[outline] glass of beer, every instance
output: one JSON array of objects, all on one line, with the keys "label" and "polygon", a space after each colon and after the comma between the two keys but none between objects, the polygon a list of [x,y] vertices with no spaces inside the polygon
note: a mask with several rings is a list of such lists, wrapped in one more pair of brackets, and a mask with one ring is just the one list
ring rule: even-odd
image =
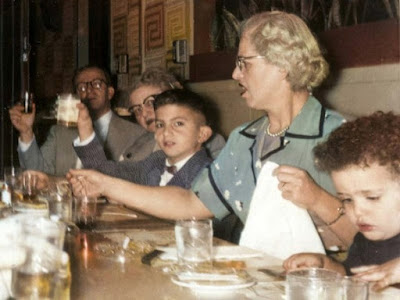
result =
[{"label": "glass of beer", "polygon": [[68,261],[68,254],[62,251],[65,231],[65,225],[59,222],[56,222],[44,217],[40,218],[35,216],[21,215],[20,223],[22,226],[22,231],[20,239],[20,243],[26,250],[26,258],[24,263],[12,270],[12,275],[11,286],[12,296],[17,299],[54,299],[57,284],[59,280],[59,273],[66,261]]},{"label": "glass of beer", "polygon": [[58,101],[57,110],[57,123],[64,126],[69,127],[76,127],[77,125],[79,110],[76,106],[77,104],[81,102],[79,98],[72,94],[63,94],[58,97],[57,103]]},{"label": "glass of beer", "polygon": [[97,213],[97,197],[94,197],[85,195],[83,196],[74,198],[74,206],[75,210],[74,214],[76,225],[81,229],[92,229],[95,224]]},{"label": "glass of beer", "polygon": [[22,213],[33,214],[39,216],[48,216],[48,204],[46,200],[39,196],[39,192],[37,187],[38,181],[38,177],[36,174],[26,171],[21,176],[20,185],[14,189],[14,194],[15,198],[13,200],[13,211],[17,213]]}]

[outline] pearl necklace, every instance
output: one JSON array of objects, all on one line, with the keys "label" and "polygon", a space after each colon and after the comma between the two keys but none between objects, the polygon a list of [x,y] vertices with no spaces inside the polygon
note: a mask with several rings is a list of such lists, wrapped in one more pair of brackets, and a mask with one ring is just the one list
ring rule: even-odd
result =
[{"label": "pearl necklace", "polygon": [[267,128],[266,131],[267,134],[272,137],[276,137],[281,135],[288,130],[289,126],[284,127],[282,130],[276,133],[271,133],[270,130],[270,123],[269,123]]}]

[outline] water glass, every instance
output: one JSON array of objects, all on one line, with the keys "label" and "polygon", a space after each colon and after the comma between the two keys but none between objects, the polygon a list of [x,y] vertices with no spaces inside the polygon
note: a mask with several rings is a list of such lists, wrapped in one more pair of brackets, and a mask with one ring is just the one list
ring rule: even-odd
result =
[{"label": "water glass", "polygon": [[3,179],[4,177],[4,182],[12,188],[17,184],[19,176],[20,175],[22,171],[21,168],[13,166],[9,167],[5,167],[4,170]]},{"label": "water glass", "polygon": [[367,300],[368,298],[369,291],[368,282],[352,277],[347,276],[342,279],[342,287],[343,295],[342,299],[345,300]]},{"label": "water glass", "polygon": [[201,266],[211,266],[212,262],[213,236],[212,221],[209,219],[188,219],[186,220],[180,220],[176,221],[175,230],[177,257],[179,264],[183,267],[189,269],[195,269]]},{"label": "water glass", "polygon": [[287,274],[286,279],[286,299],[291,300],[308,300],[312,299],[335,300],[342,300],[342,291],[341,287],[342,283],[342,277],[339,273],[329,270],[317,268],[310,268],[308,269],[301,269],[293,271]]},{"label": "water glass", "polygon": [[74,218],[76,223],[79,228],[84,229],[88,229],[92,228],[96,220],[97,210],[97,198],[85,195],[84,196],[76,197],[74,199]]},{"label": "water glass", "polygon": [[57,181],[51,185],[47,195],[47,199],[49,207],[49,213],[50,217],[54,216],[62,221],[67,223],[72,221],[72,206],[73,200],[72,191],[69,185],[68,181]]},{"label": "water glass", "polygon": [[27,215],[22,221],[24,233],[25,235],[37,238],[43,239],[55,246],[59,249],[63,249],[66,227],[64,223],[57,221],[52,220],[48,218],[44,217],[31,216]]},{"label": "water glass", "polygon": [[77,125],[79,110],[76,106],[77,104],[81,102],[80,99],[75,96],[71,94],[64,94],[60,95],[57,101],[58,102],[57,109],[57,123],[67,127],[76,127]]}]

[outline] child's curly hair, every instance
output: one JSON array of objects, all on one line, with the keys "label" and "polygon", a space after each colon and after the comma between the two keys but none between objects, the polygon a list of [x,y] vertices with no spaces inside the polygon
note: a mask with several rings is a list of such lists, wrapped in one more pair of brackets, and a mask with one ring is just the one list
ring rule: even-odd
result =
[{"label": "child's curly hair", "polygon": [[392,112],[385,113],[378,111],[369,116],[361,117],[353,121],[345,123],[330,134],[328,140],[314,148],[315,162],[320,169],[329,172],[341,170],[351,165],[366,167],[373,163],[377,163],[382,166],[388,166],[391,172],[396,175],[400,175],[400,116],[396,115]]}]

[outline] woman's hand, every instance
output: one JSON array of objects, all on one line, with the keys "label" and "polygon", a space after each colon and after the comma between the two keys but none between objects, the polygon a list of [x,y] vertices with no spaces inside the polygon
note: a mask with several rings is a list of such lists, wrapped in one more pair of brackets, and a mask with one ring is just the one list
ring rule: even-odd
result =
[{"label": "woman's hand", "polygon": [[372,288],[375,290],[379,290],[393,284],[400,283],[400,257],[389,261],[381,265],[359,266],[361,267],[353,268],[351,270],[357,278],[368,281],[374,282]]},{"label": "woman's hand", "polygon": [[275,169],[273,173],[279,181],[278,189],[281,190],[283,198],[292,202],[297,205],[306,209],[312,209],[317,201],[322,190],[309,175],[305,170],[298,168],[290,166],[285,165],[281,165]]},{"label": "woman's hand", "polygon": [[291,256],[283,262],[283,266],[286,271],[289,271],[300,268],[308,268],[310,267],[323,268],[324,266],[325,255],[321,254],[311,253],[299,253]]},{"label": "woman's hand", "polygon": [[84,195],[97,197],[102,195],[104,191],[103,189],[105,180],[109,177],[101,173],[93,170],[70,170],[67,175],[67,180],[71,183],[73,192],[75,196],[84,196]]}]

